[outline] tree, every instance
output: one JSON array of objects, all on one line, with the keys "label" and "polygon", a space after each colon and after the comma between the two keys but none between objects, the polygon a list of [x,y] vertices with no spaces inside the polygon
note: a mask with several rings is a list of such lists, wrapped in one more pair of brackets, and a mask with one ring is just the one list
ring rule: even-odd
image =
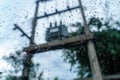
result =
[{"label": "tree", "polygon": [[[89,21],[88,24],[91,30],[94,26],[95,31],[91,31],[95,34],[95,38],[92,40],[94,41],[97,53],[97,54],[101,68],[102,72],[102,74],[106,75],[111,74],[115,74],[120,73],[120,62],[119,64],[120,58],[120,30],[119,30],[113,26],[119,27],[120,25],[120,23],[118,21],[114,22],[113,20],[104,21],[103,19],[99,19],[99,18],[92,17]],[[66,50],[64,50],[64,53],[65,61],[67,61],[71,64],[71,68],[72,67],[77,64],[78,74],[79,75],[83,77],[86,73],[91,73],[89,60],[88,57],[87,48],[86,43],[82,45],[77,47],[70,48]],[[74,36],[78,35],[83,34],[83,25],[82,27],[81,23],[77,23],[72,26],[78,27],[77,28],[76,32],[74,32],[70,33],[70,36]]]},{"label": "tree", "polygon": [[[27,54],[26,54],[21,51],[17,51],[13,54],[9,54],[11,55],[7,57],[8,56],[4,56],[3,59],[4,59],[12,65],[13,69],[10,70],[5,73],[8,73],[8,76],[6,76],[6,80],[24,80],[23,77],[24,76],[17,77],[17,75],[15,75],[13,76],[14,73],[16,73],[16,74],[24,70],[23,69],[23,68],[25,65],[30,66],[30,70],[29,77],[30,75],[30,80],[32,80],[32,78],[37,78],[36,74],[37,76],[37,71],[35,71],[35,68],[39,68],[40,64],[39,63],[35,64],[33,63],[31,59],[30,60],[26,60],[26,58]],[[41,72],[38,78],[39,80],[43,80],[43,72]],[[30,61],[32,62],[29,62]]]}]

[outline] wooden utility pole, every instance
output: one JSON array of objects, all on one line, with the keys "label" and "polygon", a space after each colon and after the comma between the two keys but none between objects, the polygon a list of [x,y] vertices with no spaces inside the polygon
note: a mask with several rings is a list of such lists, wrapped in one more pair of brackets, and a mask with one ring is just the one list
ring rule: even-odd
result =
[{"label": "wooden utility pole", "polygon": [[[87,44],[88,50],[88,55],[91,67],[93,80],[103,80],[102,77],[99,64],[97,57],[95,48],[94,44],[92,40],[89,40]],[[88,25],[87,26],[87,21],[86,20],[84,11],[81,0],[79,0],[79,3],[82,16],[84,23],[84,30],[85,34],[89,34],[90,32]]]},{"label": "wooden utility pole", "polygon": [[[29,53],[27,53],[25,60],[23,62],[23,66],[24,66],[22,74],[23,80],[29,80],[30,69],[32,65],[32,60],[31,60],[33,56],[33,54]],[[34,40],[36,27],[37,25],[37,16],[39,8],[39,1],[37,1],[36,4],[36,6],[33,20],[32,25],[32,30],[30,40],[30,46],[29,44],[30,47],[35,45]]]},{"label": "wooden utility pole", "polygon": [[34,16],[32,24],[32,30],[31,35],[30,46],[31,46],[35,45],[34,40],[35,36],[35,32],[37,24],[37,18],[39,7],[39,0],[38,2],[37,0],[36,5]]}]

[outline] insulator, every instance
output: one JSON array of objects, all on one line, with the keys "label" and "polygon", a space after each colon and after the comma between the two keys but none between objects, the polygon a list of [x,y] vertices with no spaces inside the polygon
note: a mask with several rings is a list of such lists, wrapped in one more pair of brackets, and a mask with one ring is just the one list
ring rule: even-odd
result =
[{"label": "insulator", "polygon": [[58,13],[58,11],[59,10],[55,9],[55,12]]},{"label": "insulator", "polygon": [[52,23],[50,21],[50,28],[52,28]]},{"label": "insulator", "polygon": [[44,15],[47,17],[48,17],[47,13],[45,11]]},{"label": "insulator", "polygon": [[67,4],[67,9],[70,10],[69,4],[68,6]]},{"label": "insulator", "polygon": [[13,30],[16,30],[18,28],[14,27]]},{"label": "insulator", "polygon": [[60,26],[62,26],[62,21],[60,19]]},{"label": "insulator", "polygon": [[38,2],[46,2],[51,0],[38,0]]},{"label": "insulator", "polygon": [[55,27],[57,27],[57,22],[55,20]]},{"label": "insulator", "polygon": [[25,35],[23,34],[20,36],[23,37]]}]

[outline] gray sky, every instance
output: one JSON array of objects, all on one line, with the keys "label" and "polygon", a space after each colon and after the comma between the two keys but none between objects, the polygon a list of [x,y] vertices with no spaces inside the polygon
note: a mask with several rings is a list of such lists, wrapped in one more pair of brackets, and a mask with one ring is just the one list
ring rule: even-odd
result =
[{"label": "gray sky", "polygon": [[[28,46],[29,40],[24,37],[20,37],[21,33],[18,31],[14,31],[12,30],[13,26],[14,23],[18,23],[25,32],[29,35],[30,35],[31,29],[31,22],[33,18],[34,11],[35,5],[35,0],[0,0],[0,45],[0,58],[5,55],[9,55],[10,53],[14,53],[15,50],[18,50],[23,48],[27,44]],[[52,79],[52,78],[57,76],[60,78],[65,78],[66,80],[71,79],[78,76],[74,73],[69,71],[70,67],[71,66],[67,63],[63,63],[63,58],[61,58],[62,54],[62,51],[61,50],[57,50],[55,51],[46,52],[43,54],[37,54],[33,59],[34,62],[40,62],[41,64],[39,71],[44,71],[44,77]],[[68,27],[70,31],[73,29],[69,28],[70,24],[81,21],[82,23],[82,20],[81,15],[79,10],[76,10],[72,12],[68,12],[60,15],[55,15],[55,16],[39,20],[38,23],[36,31],[37,35],[36,34],[35,42],[38,44],[43,43],[45,42],[44,37],[45,39],[45,31],[48,26],[49,28],[49,24],[46,22],[50,22],[54,23],[54,21],[58,21],[59,22],[62,18],[63,23],[68,26]],[[106,8],[104,8],[106,0],[82,0],[85,9],[87,19],[88,19],[93,16],[101,17],[105,17],[106,13],[104,12]],[[46,4],[45,5],[41,4],[40,5],[39,15],[43,15],[45,11],[49,13],[54,12],[55,8],[57,7],[58,10],[62,10],[66,8],[66,4],[69,3],[70,7],[77,6],[78,4],[78,0],[54,0],[51,2],[49,2]],[[113,20],[118,20],[120,17],[120,16],[117,15],[120,15],[120,4],[119,6],[120,0],[107,0],[109,3],[109,14],[106,15],[111,16],[115,19]],[[8,65],[4,60],[0,59],[0,65],[3,64],[5,65],[0,66],[0,69],[5,69],[6,65],[7,67]]]}]

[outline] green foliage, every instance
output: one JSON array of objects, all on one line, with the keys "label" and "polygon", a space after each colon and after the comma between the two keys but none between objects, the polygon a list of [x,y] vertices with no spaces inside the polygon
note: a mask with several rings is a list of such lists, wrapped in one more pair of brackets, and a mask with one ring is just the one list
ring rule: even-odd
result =
[{"label": "green foliage", "polygon": [[[29,54],[25,55],[27,54],[22,55],[22,51],[17,51],[13,54],[9,54],[11,55],[7,57],[5,56],[2,58],[4,59],[12,65],[13,69],[10,70],[6,72],[8,75],[13,75],[13,73],[16,74],[14,73],[22,72],[24,67],[29,67],[27,69],[31,70],[29,72],[29,74],[30,78],[39,78],[39,80],[44,80],[43,77],[43,73],[42,71],[39,75],[39,77],[35,76],[37,75],[37,73],[36,69],[38,69],[40,65],[39,63],[35,64],[33,63],[31,58],[34,56]],[[12,76],[8,76],[7,75],[6,80],[17,80],[18,77]],[[22,74],[21,77],[22,79]]]},{"label": "green foliage", "polygon": [[102,27],[102,23],[98,18],[92,17],[90,20],[88,25],[92,25],[97,27],[98,29],[98,30]]},{"label": "green foliage", "polygon": [[18,78],[14,76],[9,76],[5,78],[7,79],[5,80],[16,80]]},{"label": "green foliage", "polygon": [[54,80],[59,80],[58,77],[55,77]]},{"label": "green foliage", "polygon": [[2,77],[3,72],[0,72],[0,80]]},{"label": "green foliage", "polygon": [[[94,41],[98,57],[102,71],[102,73],[107,75],[108,74],[115,74],[120,73],[120,62],[119,64],[120,58],[120,31],[117,29],[113,27],[113,25],[117,25],[119,27],[120,25],[118,23],[120,22],[116,22],[112,24],[109,24],[113,21],[112,20],[102,22],[100,19],[94,17],[92,18],[91,18],[88,24],[90,26],[95,26],[97,30],[93,32],[95,35],[95,37],[93,41]],[[88,72],[91,72],[90,67],[89,60],[87,52],[87,48],[86,44],[83,44],[83,45],[76,47],[70,48],[66,50],[64,50],[65,61],[67,61],[71,64],[71,68],[72,67],[77,64],[78,74],[78,75],[82,76]],[[78,23],[75,25],[74,26],[78,27],[78,30],[76,32],[69,34],[72,36],[83,34],[83,26],[79,23]],[[104,29],[102,31],[102,28],[106,28]]]},{"label": "green foliage", "polygon": [[103,73],[106,74],[115,74],[120,73],[120,68],[119,70],[120,65],[119,60],[120,62],[120,53],[119,55],[120,51],[120,31],[115,29],[108,29],[110,30],[101,31],[103,32],[96,33],[96,38],[94,42],[95,42],[96,49],[97,51],[100,64],[103,70]]},{"label": "green foliage", "polygon": [[21,51],[16,51],[16,53],[14,54],[10,54],[10,56],[6,57],[8,56],[4,56],[3,59],[4,59],[11,64],[14,69],[11,69],[10,72],[15,73],[17,73],[22,70],[23,64],[23,58],[21,58],[20,54],[21,56]]}]

